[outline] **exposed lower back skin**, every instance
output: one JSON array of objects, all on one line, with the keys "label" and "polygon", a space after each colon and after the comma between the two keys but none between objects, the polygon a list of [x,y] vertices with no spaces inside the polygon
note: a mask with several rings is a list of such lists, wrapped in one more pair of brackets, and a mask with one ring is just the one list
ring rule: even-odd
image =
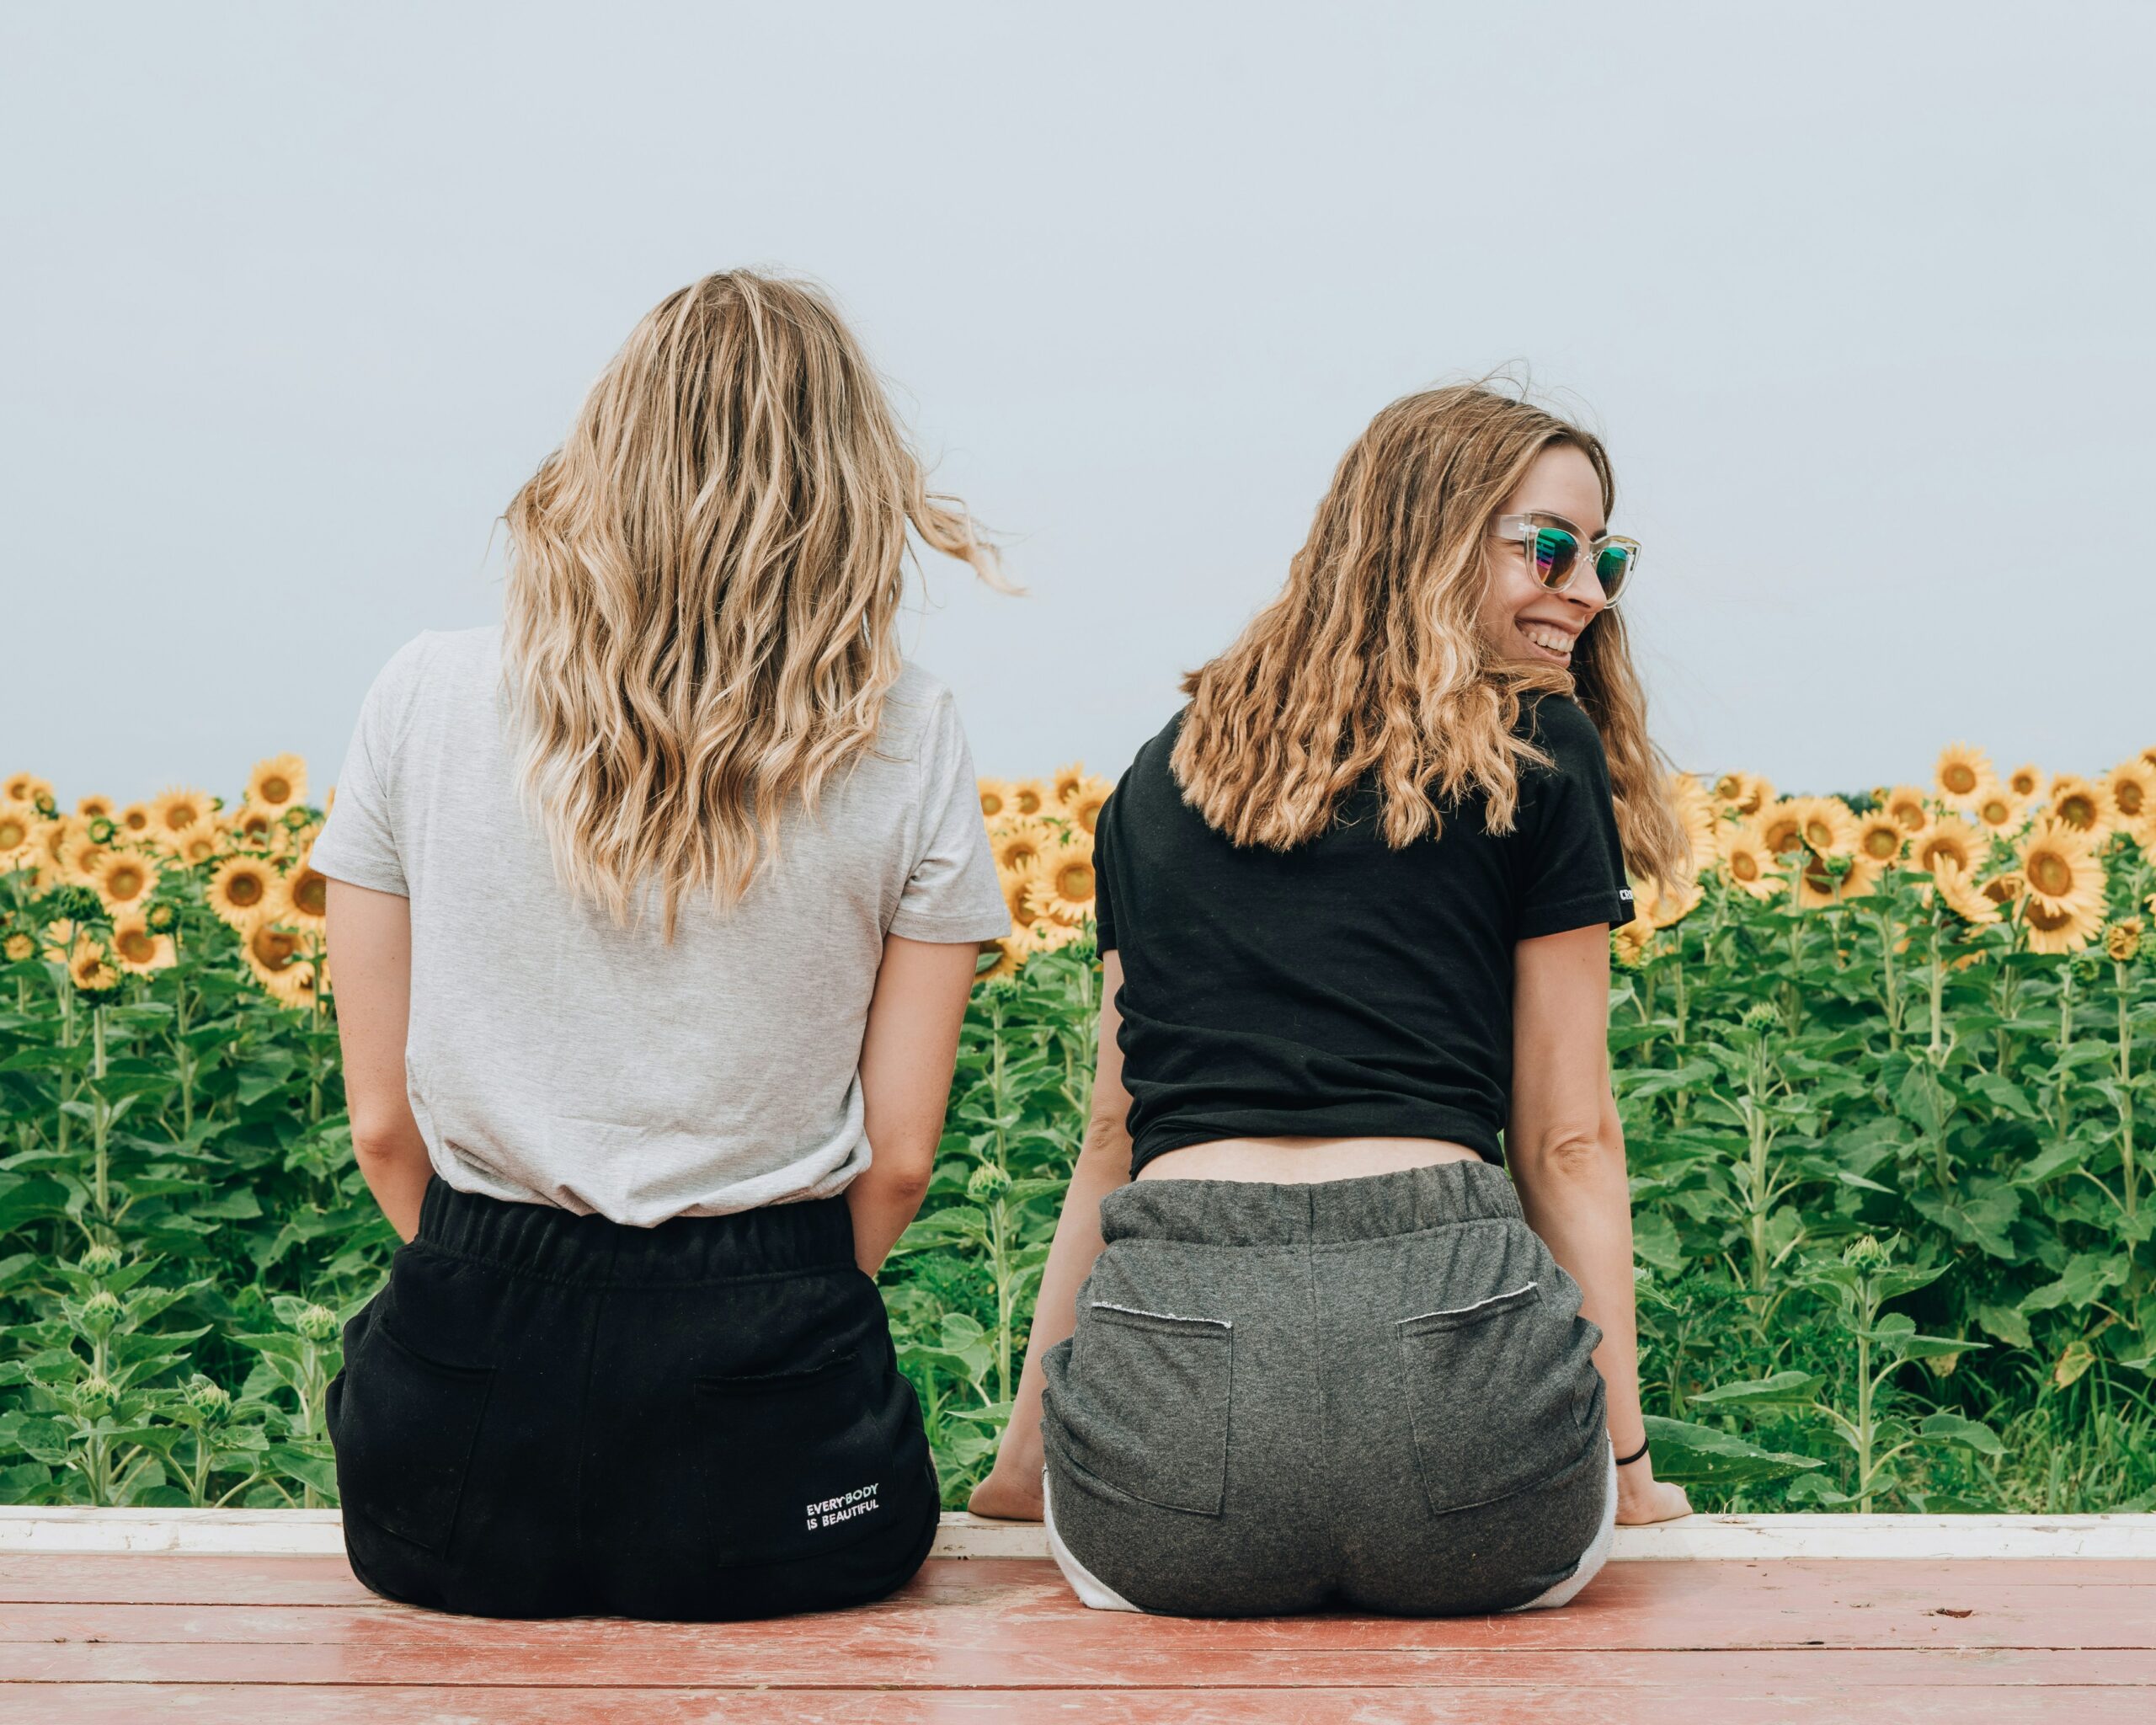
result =
[{"label": "exposed lower back skin", "polygon": [[1141,1167],[1135,1178],[1235,1180],[1283,1183],[1306,1183],[1381,1174],[1449,1162],[1481,1160],[1474,1150],[1454,1141],[1412,1137],[1331,1137],[1282,1136],[1214,1140],[1161,1153]]}]

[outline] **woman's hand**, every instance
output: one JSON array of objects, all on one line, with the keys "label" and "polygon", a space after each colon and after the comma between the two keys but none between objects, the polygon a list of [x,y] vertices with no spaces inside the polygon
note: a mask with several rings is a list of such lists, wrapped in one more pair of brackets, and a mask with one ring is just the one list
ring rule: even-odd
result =
[{"label": "woman's hand", "polygon": [[1677,1484],[1657,1481],[1652,1477],[1651,1457],[1643,1457],[1639,1461],[1619,1467],[1616,1521],[1620,1525],[1641,1525],[1680,1518],[1694,1513],[1684,1489]]},{"label": "woman's hand", "polygon": [[[974,1515],[1019,1521],[1041,1521],[1044,1514],[1042,1470],[1038,1462],[1029,1467],[1013,1453],[1023,1445],[1006,1440],[989,1474],[976,1485],[968,1500],[967,1509]],[[1038,1451],[1038,1441],[1030,1447]]]}]

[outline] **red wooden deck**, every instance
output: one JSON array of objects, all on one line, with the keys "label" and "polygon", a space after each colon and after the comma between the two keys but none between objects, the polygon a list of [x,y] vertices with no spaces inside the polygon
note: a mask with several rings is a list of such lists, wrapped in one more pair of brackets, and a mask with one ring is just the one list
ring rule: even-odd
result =
[{"label": "red wooden deck", "polygon": [[342,1557],[39,1554],[0,1554],[0,1720],[94,1725],[110,1721],[311,1722],[1164,1722],[1473,1721],[1478,1725],[1562,1725],[1585,1721],[1719,1725],[1735,1720],[2021,1722],[2156,1721],[2156,1562],[2130,1559],[1612,1561],[1570,1605],[1551,1612],[1438,1621],[1334,1616],[1253,1621],[1183,1621],[1086,1611],[1045,1561],[935,1558],[899,1595],[856,1611],[740,1625],[664,1625],[594,1619],[527,1623],[451,1617],[382,1603],[354,1580]]}]

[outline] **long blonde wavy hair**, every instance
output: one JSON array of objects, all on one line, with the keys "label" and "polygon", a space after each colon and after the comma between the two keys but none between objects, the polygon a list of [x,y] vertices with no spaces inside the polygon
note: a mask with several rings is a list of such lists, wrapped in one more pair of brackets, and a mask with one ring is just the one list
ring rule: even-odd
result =
[{"label": "long blonde wavy hair", "polygon": [[1514,732],[1530,692],[1565,692],[1578,701],[1604,739],[1627,868],[1673,887],[1690,878],[1690,842],[1661,779],[1665,764],[1646,735],[1644,695],[1632,667],[1622,611],[1603,611],[1579,639],[1570,666],[1497,657],[1481,635],[1480,617],[1489,579],[1483,547],[1495,517],[1540,452],[1563,442],[1582,450],[1599,476],[1605,513],[1614,505],[1614,483],[1604,447],[1589,431],[1480,382],[1419,392],[1388,404],[1343,456],[1282,590],[1228,649],[1182,679],[1190,701],[1170,763],[1186,801],[1236,844],[1288,851],[1325,830],[1353,786],[1375,771],[1385,841],[1395,849],[1444,830],[1439,803],[1481,789],[1492,834],[1513,830],[1520,761],[1551,766],[1548,753]]},{"label": "long blonde wavy hair", "polygon": [[670,945],[683,900],[702,895],[722,913],[737,902],[778,847],[782,814],[797,799],[810,812],[829,779],[868,750],[902,661],[894,620],[904,592],[909,523],[929,547],[969,562],[989,585],[1014,592],[960,505],[926,492],[922,465],[901,432],[878,377],[827,296],[812,284],[737,270],[712,274],[669,295],[641,319],[590,393],[567,436],[510,503],[503,665],[520,800],[543,830],[561,884],[627,927],[641,887],[655,885]]}]

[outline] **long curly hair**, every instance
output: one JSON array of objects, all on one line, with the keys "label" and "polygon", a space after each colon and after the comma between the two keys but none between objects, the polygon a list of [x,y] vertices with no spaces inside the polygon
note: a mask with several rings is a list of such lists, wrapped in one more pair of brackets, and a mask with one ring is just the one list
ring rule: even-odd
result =
[{"label": "long curly hair", "polygon": [[1561,442],[1579,447],[1599,476],[1605,511],[1614,505],[1614,483],[1606,451],[1594,435],[1537,406],[1475,382],[1411,393],[1383,409],[1344,455],[1281,592],[1223,653],[1183,677],[1187,707],[1170,765],[1186,800],[1235,844],[1289,851],[1326,829],[1348,793],[1374,770],[1385,842],[1396,848],[1444,830],[1439,804],[1481,789],[1491,833],[1513,830],[1521,761],[1550,766],[1551,756],[1515,731],[1529,692],[1564,692],[1577,700],[1602,734],[1628,867],[1669,885],[1690,878],[1690,845],[1662,779],[1666,764],[1651,743],[1621,611],[1604,611],[1579,639],[1570,666],[1496,657],[1482,638],[1479,621],[1489,579],[1483,547],[1494,518],[1540,452]]},{"label": "long curly hair", "polygon": [[640,320],[587,397],[563,441],[510,503],[502,682],[514,733],[518,796],[544,832],[559,882],[623,927],[643,921],[642,891],[656,889],[670,945],[682,901],[700,895],[723,913],[777,852],[782,814],[797,802],[811,813],[830,777],[867,750],[902,662],[894,618],[904,595],[908,527],[1001,590],[1014,591],[961,505],[926,491],[923,467],[899,429],[879,379],[827,296],[813,284],[734,270],[710,275],[669,295]]}]

